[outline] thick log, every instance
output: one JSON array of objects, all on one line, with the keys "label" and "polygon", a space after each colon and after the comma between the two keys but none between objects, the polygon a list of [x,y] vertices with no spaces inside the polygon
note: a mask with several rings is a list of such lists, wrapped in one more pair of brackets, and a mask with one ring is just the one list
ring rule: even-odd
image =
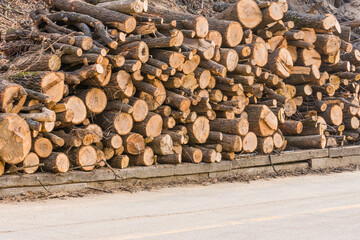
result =
[{"label": "thick log", "polygon": [[180,164],[182,161],[182,155],[181,153],[179,154],[173,154],[162,156],[157,156],[157,163],[164,164]]},{"label": "thick log", "polygon": [[207,18],[209,25],[209,29],[218,31],[222,36],[222,46],[225,47],[233,47],[237,46],[241,42],[243,35],[243,31],[241,25],[236,21],[229,21],[210,18]]},{"label": "thick log", "polygon": [[284,14],[283,21],[294,21],[296,29],[297,28],[312,28],[319,29],[328,30],[335,26],[337,22],[336,18],[332,15],[331,14],[323,15],[305,14],[301,12],[293,11],[288,11]]},{"label": "thick log", "polygon": [[284,48],[278,48],[280,49],[276,49],[273,53],[269,55],[268,63],[267,64],[267,68],[275,74],[277,74],[279,77],[286,78],[290,76],[292,65],[293,67],[293,62],[290,53]]},{"label": "thick log", "polygon": [[206,117],[200,116],[192,123],[190,123],[185,125],[188,131],[188,134],[192,143],[205,143],[209,135],[210,130],[210,126],[209,121]]},{"label": "thick log", "polygon": [[257,149],[260,153],[265,154],[270,154],[274,149],[274,143],[272,135],[267,137],[259,137],[258,140],[258,144]]},{"label": "thick log", "polygon": [[216,118],[215,120],[211,121],[210,122],[210,128],[211,130],[225,133],[239,135],[244,136],[248,133],[249,129],[249,123],[247,119],[247,118],[228,119],[226,119]]},{"label": "thick log", "polygon": [[200,163],[202,161],[203,157],[203,155],[201,149],[187,146],[182,146],[182,160],[186,162],[196,163]]},{"label": "thick log", "polygon": [[80,92],[76,94],[84,103],[86,107],[87,111],[87,115],[92,117],[102,112],[105,108],[107,104],[107,99],[106,95],[104,91],[98,88],[92,88]]},{"label": "thick log", "polygon": [[173,145],[173,141],[170,135],[168,134],[162,134],[164,135],[159,135],[159,136],[154,138],[154,140],[148,145],[151,147],[155,154],[162,155],[168,155],[172,153]]},{"label": "thick log", "polygon": [[104,73],[104,67],[100,64],[93,64],[86,67],[84,67],[72,72],[65,72],[65,82],[72,85],[75,84],[79,84],[83,81],[96,75]]},{"label": "thick log", "polygon": [[279,128],[284,135],[297,135],[301,133],[303,128],[303,126],[302,122],[293,120],[286,120],[284,123],[280,124],[279,123]]},{"label": "thick log", "polygon": [[242,1],[238,1],[233,5],[229,7],[225,10],[219,14],[215,15],[215,18],[241,22],[240,23],[245,27],[251,29],[256,27],[262,20],[262,13],[255,1],[251,0],[240,0]]},{"label": "thick log", "polygon": [[246,153],[250,153],[254,152],[257,148],[258,143],[257,136],[252,132],[248,132],[246,135],[242,136],[242,141],[243,151]]},{"label": "thick log", "polygon": [[343,118],[343,114],[342,109],[339,105],[335,104],[329,104],[325,112],[320,114],[321,118],[322,116],[328,124],[337,126],[341,125]]},{"label": "thick log", "polygon": [[20,57],[12,63],[11,67],[9,68],[15,71],[57,71],[60,69],[61,65],[61,60],[59,56],[53,54],[49,54],[44,53],[40,54],[28,54]]},{"label": "thick log", "polygon": [[0,111],[6,113],[19,113],[25,102],[27,95],[27,94],[24,89],[24,88],[17,84],[14,84],[4,80],[0,80]]},{"label": "thick log", "polygon": [[148,8],[148,3],[147,1],[133,0],[128,0],[124,1],[118,1],[102,2],[96,5],[99,7],[102,7],[107,9],[123,13],[131,14],[136,13],[146,12]]},{"label": "thick log", "polygon": [[110,100],[114,100],[123,98],[130,97],[134,94],[134,87],[132,79],[130,74],[122,70],[119,71],[111,75],[111,78],[109,82],[104,88],[105,93],[108,99]]},{"label": "thick log", "polygon": [[30,152],[25,158],[22,162],[17,165],[21,170],[22,168],[22,172],[27,174],[31,174],[35,173],[38,169],[39,168],[40,160],[36,153]]},{"label": "thick log", "polygon": [[138,155],[129,155],[131,165],[132,164],[138,166],[150,166],[154,164],[155,160],[155,158],[153,150],[151,147],[146,147],[144,150],[144,152]]},{"label": "thick log", "polygon": [[142,41],[135,41],[137,42],[133,42],[119,46],[116,51],[118,54],[123,53],[122,55],[126,58],[136,59],[144,63],[149,59],[149,49],[146,43]]},{"label": "thick log", "polygon": [[76,149],[70,151],[69,155],[70,155],[69,159],[71,164],[76,167],[84,171],[91,171],[95,168],[97,161],[97,153],[94,147],[92,146],[81,146],[80,148]]},{"label": "thick log", "polygon": [[119,149],[123,144],[123,142],[121,136],[117,134],[108,132],[105,132],[104,134],[104,138],[103,136],[102,141],[105,147],[116,149]]},{"label": "thick log", "polygon": [[286,136],[285,138],[288,143],[288,145],[301,148],[317,148],[321,149],[325,148],[326,144],[326,137],[323,135],[312,135],[308,136]]},{"label": "thick log", "polygon": [[49,172],[58,173],[65,173],[69,170],[70,164],[69,159],[64,153],[54,152],[50,154],[50,156],[44,159],[41,159],[41,163],[44,163],[44,167],[43,165],[42,169]]},{"label": "thick log", "polygon": [[239,152],[241,151],[243,147],[242,145],[243,143],[241,137],[237,135],[225,134],[223,134],[223,141],[220,142],[223,151],[228,152]]},{"label": "thick log", "polygon": [[144,120],[145,121],[134,123],[134,127],[133,125],[132,131],[142,134],[143,136],[155,138],[161,134],[163,122],[162,117],[158,114],[151,112],[150,111]]},{"label": "thick log", "polygon": [[122,136],[124,149],[124,152],[134,155],[138,155],[145,151],[145,144],[143,136],[137,133],[132,133],[130,132],[129,134]]},{"label": "thick log", "polygon": [[66,104],[68,109],[72,111],[74,114],[73,118],[71,121],[72,124],[76,125],[81,123],[86,119],[87,113],[86,107],[83,101],[79,98],[75,96],[69,96],[71,97],[64,98],[62,102]]},{"label": "thick log", "polygon": [[43,158],[47,158],[52,153],[53,147],[53,146],[50,140],[46,138],[40,137],[36,137],[38,138],[33,139],[32,146],[31,150],[36,153],[39,157]]},{"label": "thick log", "polygon": [[125,155],[116,155],[111,159],[107,162],[109,163],[111,167],[122,169],[127,168],[129,164],[129,156]]},{"label": "thick log", "polygon": [[125,135],[129,133],[133,127],[133,120],[130,114],[122,112],[114,111],[105,111],[95,117],[95,123],[96,123],[100,126],[107,131],[111,130],[110,131],[118,133],[120,135]]},{"label": "thick log", "polygon": [[271,135],[277,130],[278,126],[278,121],[276,116],[267,106],[263,105],[254,105],[252,104],[247,106],[245,110],[248,114],[249,124],[249,130],[254,133],[258,136],[266,137]]},{"label": "thick log", "polygon": [[339,51],[341,45],[341,41],[339,37],[334,35],[322,34],[317,34],[317,39],[315,43],[316,50],[321,54],[330,55],[332,55]]}]

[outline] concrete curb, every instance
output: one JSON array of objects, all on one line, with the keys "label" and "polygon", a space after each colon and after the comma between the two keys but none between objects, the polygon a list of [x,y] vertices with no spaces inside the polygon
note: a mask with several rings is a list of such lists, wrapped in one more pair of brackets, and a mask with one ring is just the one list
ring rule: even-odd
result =
[{"label": "concrete curb", "polygon": [[287,170],[292,171],[309,168],[318,169],[336,167],[345,167],[351,165],[360,165],[360,146],[341,147],[341,148],[290,151],[283,152],[277,155],[238,155],[235,161],[223,161],[219,163],[203,163],[197,164],[185,163],[178,165],[158,165],[147,167],[134,167],[116,170],[117,178],[114,173],[108,169],[100,169],[90,172],[72,171],[64,174],[42,173],[38,173],[31,175],[22,174],[14,175],[5,175],[0,177],[0,197],[18,195],[28,191],[35,192],[45,192],[44,186],[48,186],[51,192],[83,190],[88,187],[114,187],[122,185],[125,183],[134,183],[140,180],[147,183],[169,183],[177,181],[190,180],[197,180],[209,178],[231,176],[235,174],[255,175],[261,173],[270,173],[274,171],[271,164],[278,170]]}]

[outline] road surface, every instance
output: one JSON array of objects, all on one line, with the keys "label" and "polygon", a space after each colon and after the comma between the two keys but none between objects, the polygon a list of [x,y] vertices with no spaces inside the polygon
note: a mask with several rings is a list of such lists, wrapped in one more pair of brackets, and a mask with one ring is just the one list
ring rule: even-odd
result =
[{"label": "road surface", "polygon": [[8,240],[13,239],[48,239],[76,240],[86,239],[115,240],[131,239],[164,240],[242,239],[283,240],[303,239],[326,240],[338,239],[351,240],[360,239],[360,171],[318,176],[307,176],[254,181],[250,183],[220,183],[208,186],[190,186],[140,192],[132,194],[124,193],[93,195],[82,198],[61,200],[57,199],[36,202],[8,203],[0,203],[0,239]]}]

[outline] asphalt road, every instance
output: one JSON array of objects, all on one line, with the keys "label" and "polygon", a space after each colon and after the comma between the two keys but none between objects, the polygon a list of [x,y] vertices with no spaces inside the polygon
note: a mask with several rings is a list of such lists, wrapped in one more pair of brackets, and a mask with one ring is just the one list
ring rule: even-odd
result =
[{"label": "asphalt road", "polygon": [[120,240],[124,239],[171,240],[235,239],[290,240],[296,239],[323,240],[342,239],[347,240],[360,239],[360,172],[349,172],[322,176],[308,176],[255,181],[249,184],[243,183],[221,183],[209,186],[195,186],[181,187],[141,192],[133,194],[127,193],[105,194],[85,197],[79,199],[51,200],[29,203],[0,203],[0,239],[8,240],[13,239],[48,239],[76,240],[83,239]]}]

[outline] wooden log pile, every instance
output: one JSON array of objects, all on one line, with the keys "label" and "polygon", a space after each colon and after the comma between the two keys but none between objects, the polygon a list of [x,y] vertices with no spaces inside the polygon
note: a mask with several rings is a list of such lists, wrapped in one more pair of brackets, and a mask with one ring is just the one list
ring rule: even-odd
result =
[{"label": "wooden log pile", "polygon": [[155,164],[172,164],[205,162],[210,163],[234,159],[236,154],[247,153],[269,154],[289,147],[316,148],[339,146],[359,139],[359,106],[360,52],[350,44],[350,30],[341,26],[333,15],[314,15],[289,11],[287,2],[240,0],[234,4],[218,3],[213,7],[220,12],[211,18],[176,12],[152,6],[141,0],[117,1],[44,0],[57,12],[35,11],[30,15],[37,28],[29,29],[10,29],[2,39],[0,50],[9,60],[0,67],[5,73],[0,83],[0,175],[4,172],[17,172],[34,173],[40,166],[43,171],[62,173],[72,169],[87,171],[106,166],[125,168],[130,165],[147,166]]}]

